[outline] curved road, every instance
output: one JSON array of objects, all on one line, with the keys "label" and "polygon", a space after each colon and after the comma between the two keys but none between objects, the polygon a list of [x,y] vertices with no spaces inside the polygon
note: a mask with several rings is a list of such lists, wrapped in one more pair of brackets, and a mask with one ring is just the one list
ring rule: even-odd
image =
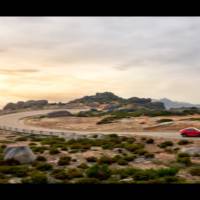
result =
[{"label": "curved road", "polygon": [[[109,134],[116,133],[120,135],[139,135],[157,137],[163,138],[167,138],[182,139],[182,138],[178,132],[115,132],[117,131],[113,132],[97,131],[99,132],[91,131],[74,131],[66,130],[50,129],[41,127],[37,127],[29,125],[24,124],[24,122],[23,118],[28,117],[34,116],[35,115],[39,115],[46,114],[56,110],[39,110],[35,111],[30,111],[8,114],[0,116],[0,127],[1,129],[5,129],[9,127],[10,130],[22,130],[22,131],[31,133],[38,132],[36,133],[48,132],[52,134],[65,137],[69,137],[70,134],[77,135],[99,134]],[[81,110],[73,109],[66,109],[67,110],[73,113],[80,111]],[[200,140],[200,138],[189,138],[192,139],[196,139]],[[56,109],[57,112],[59,109]],[[64,109],[60,109],[60,110],[64,110]]]}]

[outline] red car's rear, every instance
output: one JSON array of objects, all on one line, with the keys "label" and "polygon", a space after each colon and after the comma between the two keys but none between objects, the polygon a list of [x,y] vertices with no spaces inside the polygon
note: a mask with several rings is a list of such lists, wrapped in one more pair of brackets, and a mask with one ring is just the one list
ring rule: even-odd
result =
[{"label": "red car's rear", "polygon": [[200,130],[196,128],[188,128],[180,130],[181,135],[187,137],[196,137],[200,136]]}]

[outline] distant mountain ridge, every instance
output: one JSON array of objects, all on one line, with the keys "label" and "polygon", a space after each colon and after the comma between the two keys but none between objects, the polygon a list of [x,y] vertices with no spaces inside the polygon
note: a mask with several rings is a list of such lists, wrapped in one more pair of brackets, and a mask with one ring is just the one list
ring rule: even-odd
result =
[{"label": "distant mountain ridge", "polygon": [[167,98],[161,98],[163,99],[155,100],[156,99],[152,100],[155,102],[158,101],[164,103],[164,104],[167,110],[168,109],[175,108],[190,107],[200,107],[200,104],[195,104],[184,102],[174,101]]}]

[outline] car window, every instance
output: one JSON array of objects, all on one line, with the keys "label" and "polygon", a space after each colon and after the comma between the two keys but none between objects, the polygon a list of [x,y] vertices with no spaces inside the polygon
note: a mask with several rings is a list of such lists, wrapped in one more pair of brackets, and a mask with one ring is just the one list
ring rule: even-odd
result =
[{"label": "car window", "polygon": [[198,130],[194,128],[191,128],[187,129],[187,131],[196,131]]}]

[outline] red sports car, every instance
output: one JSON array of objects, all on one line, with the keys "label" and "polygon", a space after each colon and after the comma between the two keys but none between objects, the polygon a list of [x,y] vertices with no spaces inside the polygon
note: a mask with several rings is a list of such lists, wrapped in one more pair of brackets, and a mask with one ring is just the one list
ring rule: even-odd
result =
[{"label": "red sports car", "polygon": [[185,137],[196,137],[200,136],[200,130],[196,128],[187,128],[180,130],[181,135]]}]

